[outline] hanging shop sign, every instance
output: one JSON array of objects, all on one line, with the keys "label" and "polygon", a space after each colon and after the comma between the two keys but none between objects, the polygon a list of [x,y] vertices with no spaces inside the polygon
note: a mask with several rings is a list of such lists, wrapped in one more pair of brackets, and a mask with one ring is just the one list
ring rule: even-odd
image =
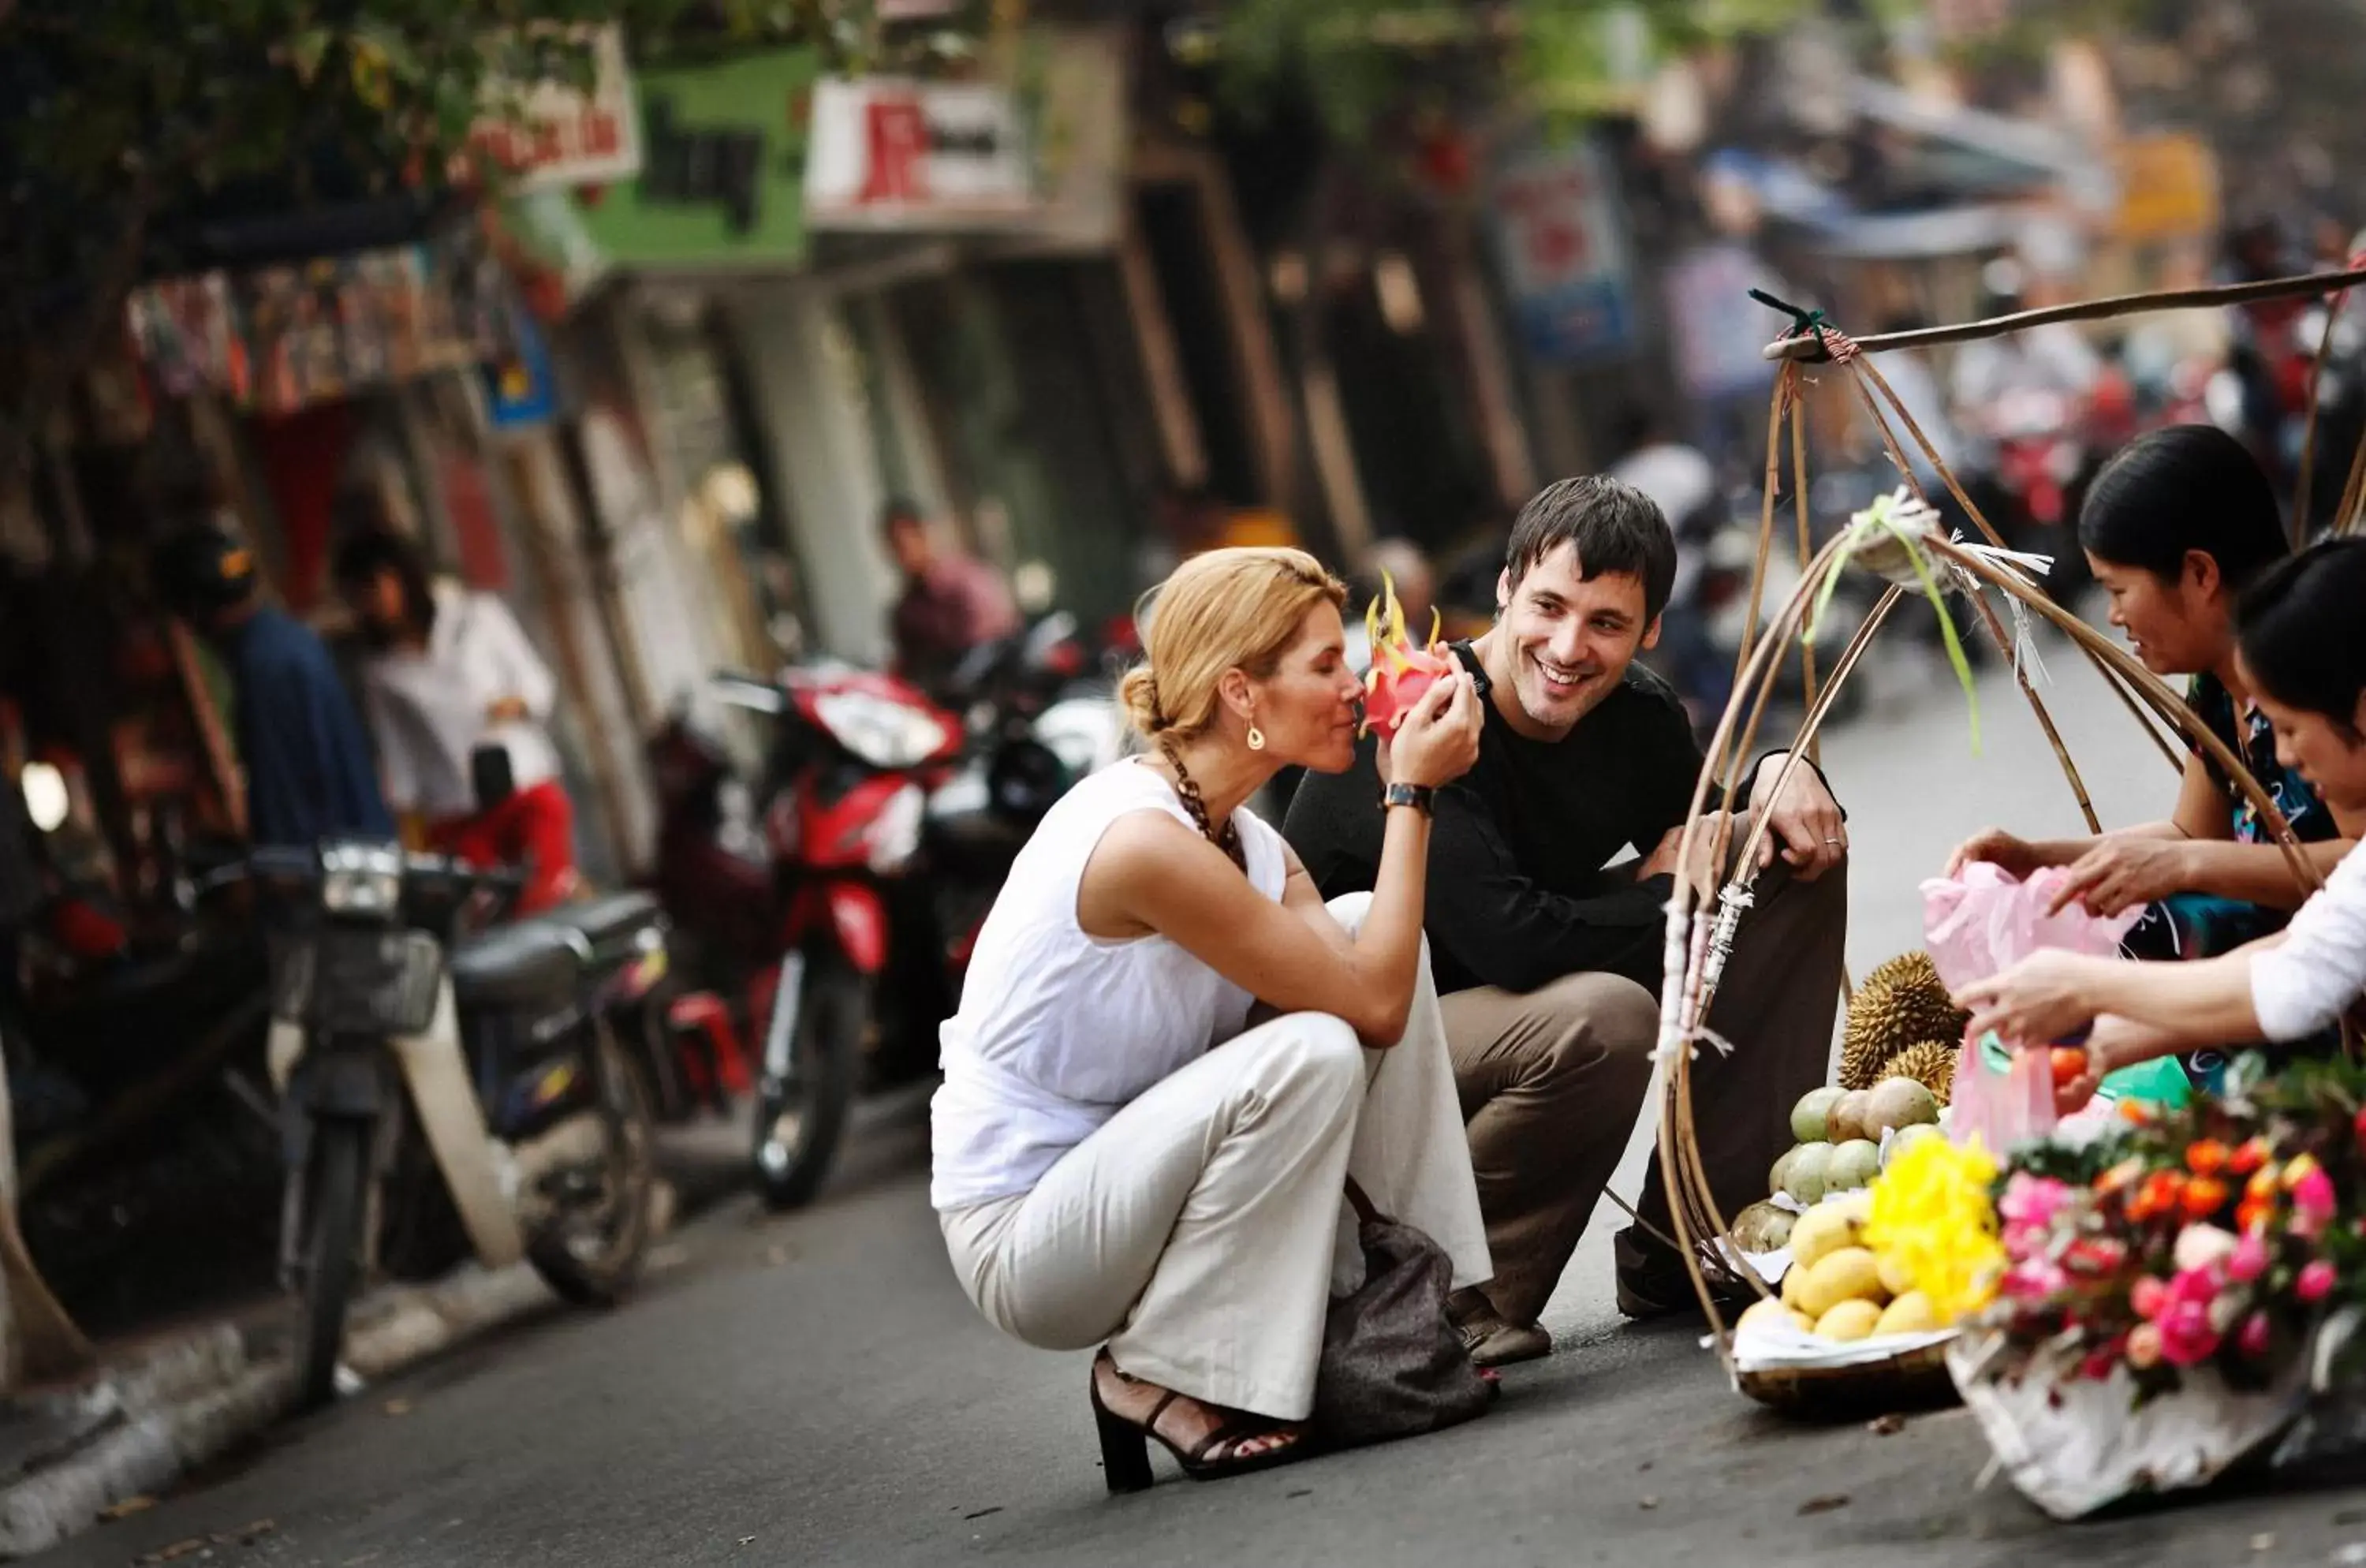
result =
[{"label": "hanging shop sign", "polygon": [[152,283],[135,290],[127,306],[127,327],[142,369],[156,390],[171,398],[217,392],[242,407],[276,414],[439,371],[465,367],[512,354],[520,310],[506,276],[473,227],[425,243],[231,273],[219,272]]},{"label": "hanging shop sign", "polygon": [[1492,224],[1498,259],[1524,344],[1532,356],[1545,361],[1581,362],[1628,353],[1634,343],[1631,273],[1615,192],[1606,163],[1595,144],[1584,143],[1568,149],[1534,152],[1515,160],[1496,177],[1492,202]]},{"label": "hanging shop sign", "polygon": [[817,58],[806,50],[774,50],[704,66],[647,71],[637,75],[641,158],[637,175],[609,184],[531,191],[507,204],[501,217],[506,231],[564,277],[569,293],[580,295],[613,269],[748,265],[794,266],[808,250],[802,196],[807,101],[820,73]]},{"label": "hanging shop sign", "polygon": [[1042,29],[1021,40],[1007,81],[929,83],[893,78],[829,79],[816,86],[805,183],[806,218],[814,230],[949,235],[1006,233],[1082,246],[1113,245],[1119,235],[1125,115],[1123,63],[1114,32],[1105,28]]},{"label": "hanging shop sign", "polygon": [[497,431],[516,432],[546,426],[556,415],[558,401],[557,381],[547,338],[529,315],[519,319],[513,353],[482,367],[487,396],[488,423]]},{"label": "hanging shop sign", "polygon": [[621,25],[610,24],[568,29],[569,41],[588,52],[591,68],[590,87],[548,79],[524,86],[498,81],[488,87],[487,100],[500,106],[478,120],[469,136],[470,153],[505,173],[514,189],[553,189],[609,183],[635,177],[643,166],[639,118]]}]

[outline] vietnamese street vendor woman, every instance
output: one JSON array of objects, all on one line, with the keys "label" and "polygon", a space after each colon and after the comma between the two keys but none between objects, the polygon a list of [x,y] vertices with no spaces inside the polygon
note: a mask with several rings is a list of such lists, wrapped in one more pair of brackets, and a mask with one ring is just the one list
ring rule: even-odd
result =
[{"label": "vietnamese street vendor woman", "polygon": [[[2045,951],[1960,992],[1956,1000],[1973,1012],[1971,1028],[2029,1047],[2072,1040],[2090,1024],[2085,1073],[2060,1091],[2064,1110],[2085,1103],[2105,1073],[2169,1054],[2239,1040],[2290,1044],[2319,1036],[2366,994],[2366,859],[2353,851],[2282,930],[2215,958],[2178,964],[2143,964]],[[2349,838],[2366,819],[2366,625],[2356,607],[2366,601],[2366,537],[2330,540],[2270,569],[2244,594],[2237,615],[2239,667],[2252,699],[2272,725],[2279,761],[2304,776]]]}]

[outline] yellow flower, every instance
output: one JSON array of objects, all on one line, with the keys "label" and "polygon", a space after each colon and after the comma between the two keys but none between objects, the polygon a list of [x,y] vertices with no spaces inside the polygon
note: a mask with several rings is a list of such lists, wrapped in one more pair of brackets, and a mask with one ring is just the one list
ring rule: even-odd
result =
[{"label": "yellow flower", "polygon": [[1897,1155],[1873,1185],[1871,1213],[1864,1234],[1868,1247],[1900,1262],[1944,1323],[1953,1323],[1988,1304],[2007,1265],[1989,1194],[1996,1174],[1996,1163],[1977,1143],[1959,1147],[1943,1137],[1920,1140]]}]

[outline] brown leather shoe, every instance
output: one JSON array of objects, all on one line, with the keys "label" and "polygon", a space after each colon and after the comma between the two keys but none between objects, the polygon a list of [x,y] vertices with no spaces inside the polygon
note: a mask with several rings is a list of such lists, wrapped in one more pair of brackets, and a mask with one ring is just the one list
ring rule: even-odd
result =
[{"label": "brown leather shoe", "polygon": [[1482,1292],[1472,1289],[1458,1292],[1448,1303],[1448,1312],[1462,1345],[1475,1367],[1484,1370],[1540,1359],[1549,1355],[1554,1346],[1550,1334],[1537,1324],[1515,1325],[1504,1318]]}]

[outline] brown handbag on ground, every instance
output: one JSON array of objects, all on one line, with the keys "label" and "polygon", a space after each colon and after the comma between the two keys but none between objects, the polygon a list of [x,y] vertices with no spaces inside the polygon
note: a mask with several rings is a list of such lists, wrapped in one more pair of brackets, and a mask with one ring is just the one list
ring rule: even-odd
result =
[{"label": "brown handbag on ground", "polygon": [[1358,1237],[1367,1265],[1366,1279],[1356,1291],[1332,1300],[1327,1310],[1311,1424],[1314,1436],[1326,1446],[1347,1447],[1438,1430],[1483,1415],[1496,1388],[1475,1369],[1448,1318],[1444,1306],[1451,1289],[1452,1261],[1436,1243],[1418,1229],[1380,1214],[1352,1178],[1345,1192],[1358,1219]]}]

